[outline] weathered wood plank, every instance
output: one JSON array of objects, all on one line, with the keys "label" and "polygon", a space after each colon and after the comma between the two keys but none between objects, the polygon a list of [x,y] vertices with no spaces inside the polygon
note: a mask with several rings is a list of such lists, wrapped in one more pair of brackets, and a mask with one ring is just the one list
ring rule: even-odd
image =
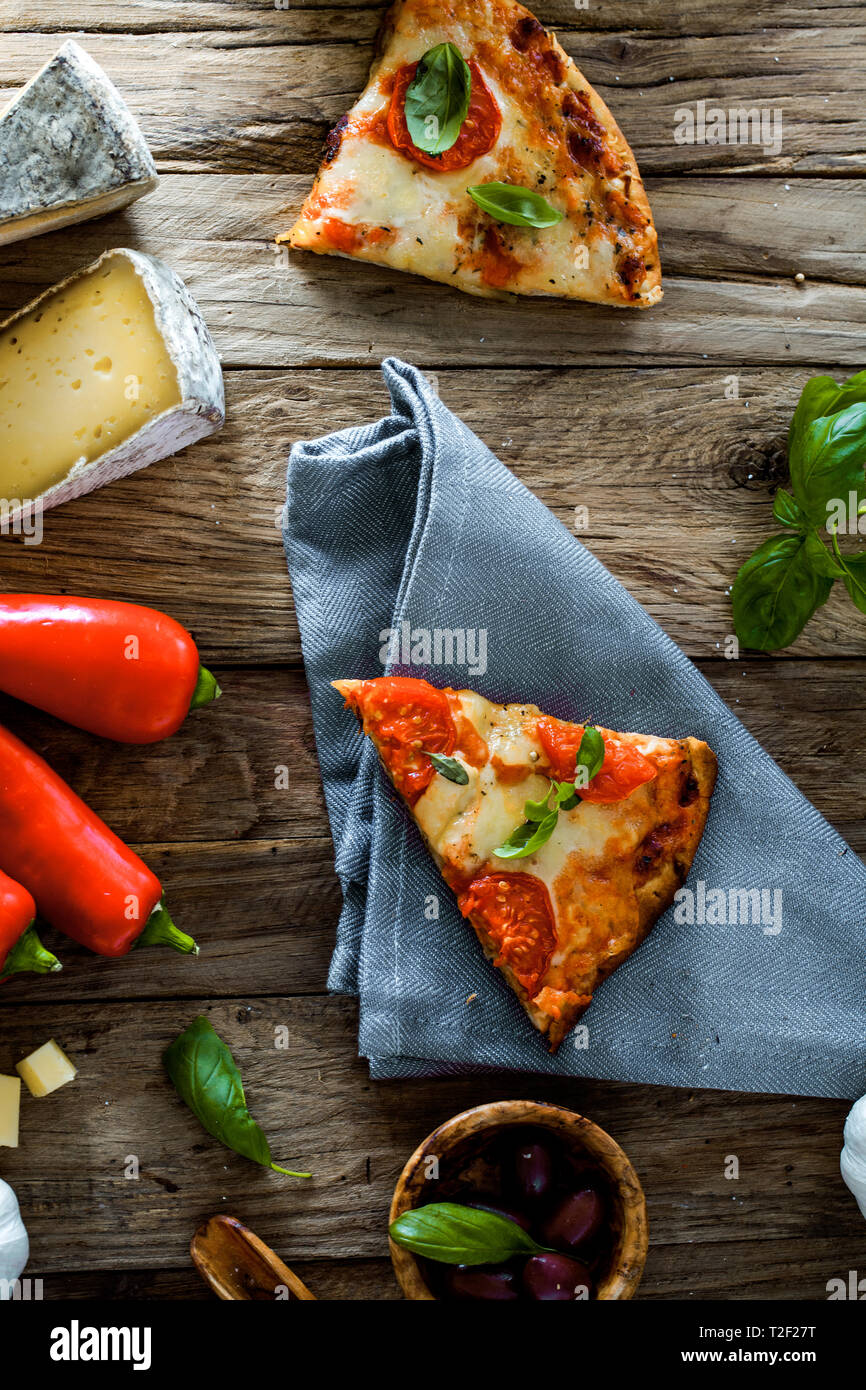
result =
[{"label": "weathered wood plank", "polygon": [[[278,297],[286,295],[284,282],[276,286],[262,277],[288,267],[315,272],[320,261],[274,247],[273,240],[290,226],[311,185],[308,175],[213,175],[166,174],[157,191],[123,214],[89,223],[51,237],[6,248],[0,254],[0,313],[16,308],[64,274],[72,272],[111,245],[131,245],[169,259],[202,296],[223,267],[233,275],[235,297],[259,299],[268,286]],[[782,280],[787,285],[798,271],[812,279],[866,285],[866,193],[862,180],[757,178],[719,175],[647,179],[647,186],[659,232],[665,275],[713,279],[732,276],[752,281]],[[407,287],[407,278],[396,274],[392,281],[402,293]],[[744,300],[754,292],[750,284],[741,290]],[[350,268],[344,261],[337,271],[346,274]]]},{"label": "weathered wood plank", "polygon": [[[683,370],[437,371],[441,396],[568,526],[574,526],[576,507],[587,507],[588,524],[580,537],[689,654],[704,659],[718,654],[732,628],[728,588],[749,552],[775,529],[770,504],[776,486],[784,480],[786,431],[800,390],[811,372],[707,364]],[[47,514],[43,545],[30,548],[9,537],[0,538],[0,578],[5,589],[111,595],[161,607],[194,629],[208,662],[219,663],[296,661],[300,654],[277,518],[284,499],[285,461],[292,441],[375,418],[388,409],[379,370],[233,373],[228,374],[229,418],[223,433],[170,460]],[[838,657],[866,655],[866,625],[839,586],[828,605],[815,616],[789,655]],[[736,376],[739,399],[724,398]]]},{"label": "weathered wood plank", "polygon": [[178,925],[196,937],[202,953],[194,959],[163,949],[136,950],[122,960],[101,959],[47,927],[40,932],[65,965],[62,973],[49,979],[15,978],[3,986],[3,1008],[19,1000],[35,1011],[65,1000],[118,1000],[191,997],[230,998],[241,993],[311,994],[324,990],[340,904],[339,886],[333,871],[333,851],[330,838],[243,844],[141,845],[136,847],[164,884],[167,905]]},{"label": "weathered wood plank", "polygon": [[[645,36],[619,32],[563,33],[564,45],[608,102],[634,148],[644,174],[693,169],[769,169],[779,172],[862,171],[864,147],[863,91],[866,84],[863,25],[818,30],[812,17],[805,28],[756,26],[748,33],[728,33],[724,39],[680,33]],[[301,172],[315,169],[326,130],[354,102],[366,79],[372,48],[371,35],[360,42],[281,42],[271,31],[226,29],[199,33],[139,33],[134,44],[125,34],[89,33],[82,35],[90,51],[122,88],[162,168],[232,172]],[[701,100],[722,108],[756,107],[782,113],[782,150],[768,154],[758,145],[678,144],[674,137],[678,109]],[[55,48],[57,35],[15,32],[6,36],[0,100],[25,82]],[[370,34],[368,12],[359,28]]]},{"label": "weathered wood plank", "polygon": [[[240,999],[212,1004],[200,1001],[106,1005],[99,1009],[5,1007],[0,1013],[0,1066],[4,1071],[45,1036],[56,1036],[81,1068],[75,1083],[45,1100],[23,1102],[21,1148],[4,1154],[4,1175],[17,1190],[31,1233],[34,1271],[44,1274],[49,1299],[53,1272],[148,1268],[189,1270],[188,1241],[197,1224],[216,1210],[234,1211],[289,1261],[384,1256],[385,1222],[391,1191],[403,1162],[423,1135],[451,1113],[484,1100],[529,1094],[571,1105],[609,1129],[628,1151],[647,1189],[654,1248],[674,1247],[655,1276],[651,1262],[644,1293],[651,1296],[657,1276],[666,1296],[691,1296],[699,1269],[725,1288],[724,1258],[732,1241],[740,1244],[735,1277],[741,1289],[775,1267],[788,1297],[823,1298],[827,1277],[855,1266],[862,1246],[862,1221],[838,1174],[838,1152],[846,1103],[700,1092],[510,1076],[476,1076],[430,1084],[370,1083],[354,1053],[355,1006],[339,999]],[[198,1011],[205,1011],[235,1052],[246,1082],[248,1100],[280,1159],[315,1172],[311,1182],[279,1177],[228,1153],[206,1135],[172,1092],[159,1061],[165,1045]],[[739,1180],[725,1180],[725,1161],[732,1152],[739,1158]],[[140,1178],[123,1178],[129,1154],[140,1160]],[[289,1047],[277,1051],[274,1037],[287,1027]]]},{"label": "weathered wood plank", "polygon": [[[384,7],[382,0],[260,0],[260,4],[239,3],[235,0],[136,0],[120,6],[113,0],[84,0],[75,7],[75,15],[51,14],[48,26],[44,7],[32,0],[4,0],[0,13],[7,29],[24,32],[79,30],[130,33],[173,31],[242,30],[267,36],[272,41],[332,40],[344,36],[359,39],[372,37]],[[644,33],[722,36],[783,28],[848,27],[858,23],[861,13],[857,6],[836,4],[833,0],[817,0],[810,5],[783,0],[766,13],[748,0],[724,0],[709,8],[703,0],[680,0],[672,7],[669,0],[644,0],[638,9],[631,0],[607,0],[601,12],[591,4],[581,6],[573,0],[537,0],[532,11],[560,34],[569,31],[627,31]]]},{"label": "weathered wood plank", "polygon": [[[866,314],[866,292],[861,285],[866,255],[862,191],[848,179],[841,185],[838,205],[844,231],[829,231],[833,192],[822,181],[815,191],[777,181],[722,180],[717,193],[702,179],[694,196],[683,189],[684,180],[662,182],[659,204],[663,251],[669,222],[671,251],[663,305],[643,313],[543,300],[494,301],[470,297],[444,286],[375,266],[276,247],[272,238],[289,227],[307,188],[306,179],[229,178],[226,198],[221,178],[168,178],[160,190],[125,214],[5,248],[0,257],[0,317],[114,245],[133,245],[165,257],[185,279],[201,306],[227,367],[365,365],[393,352],[426,366],[526,366],[526,341],[532,342],[535,365],[700,364],[704,361],[801,364],[821,361],[859,367]],[[809,275],[823,275],[851,283],[793,282],[792,275],[803,265]],[[749,281],[745,285],[726,278],[735,274]],[[742,200],[733,184],[746,184]]]}]

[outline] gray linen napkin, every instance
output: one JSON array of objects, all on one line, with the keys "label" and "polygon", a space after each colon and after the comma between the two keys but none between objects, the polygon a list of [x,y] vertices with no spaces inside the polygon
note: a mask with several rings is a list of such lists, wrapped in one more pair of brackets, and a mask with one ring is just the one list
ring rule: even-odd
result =
[{"label": "gray linen napkin", "polygon": [[[691,663],[609,573],[443,404],[417,369],[391,358],[382,367],[393,400],[391,417],[292,448],[284,537],[300,627],[325,792],[345,901],[329,978],[329,988],[360,995],[360,1050],[375,1077],[405,1077],[491,1067],[678,1085],[854,1098],[866,1087],[866,872],[855,855],[752,738]],[[688,881],[694,899],[669,910],[645,943],[600,989],[587,1016],[553,1059],[496,970],[488,964],[352,716],[328,683],[335,677],[373,677],[387,670],[423,676],[439,685],[468,686],[497,701],[527,700],[564,719],[592,718],[608,727],[706,739],[719,756],[720,774],[707,829]]]}]

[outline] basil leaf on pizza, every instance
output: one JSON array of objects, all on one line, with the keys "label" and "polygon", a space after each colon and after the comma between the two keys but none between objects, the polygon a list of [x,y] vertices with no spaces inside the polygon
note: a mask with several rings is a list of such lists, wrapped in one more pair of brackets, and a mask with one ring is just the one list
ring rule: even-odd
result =
[{"label": "basil leaf on pizza", "polygon": [[419,61],[414,78],[406,91],[405,102],[405,116],[412,141],[419,150],[432,155],[442,154],[456,143],[469,109],[471,90],[471,75],[469,67],[459,50],[447,41],[429,50]]},{"label": "basil leaf on pizza", "polygon": [[541,229],[554,226],[563,220],[564,214],[556,209],[539,194],[522,186],[494,181],[468,187],[467,192],[479,207],[497,221],[511,225]]},{"label": "basil leaf on pizza", "polygon": [[588,786],[590,781],[594,778],[601,769],[605,755],[604,740],[596,727],[587,724],[577,753],[576,764],[575,785],[582,788]]},{"label": "basil leaf on pizza", "polygon": [[426,754],[437,772],[446,779],[458,785],[468,785],[469,777],[465,767],[458,760],[428,751]]},{"label": "basil leaf on pizza", "polygon": [[559,810],[558,806],[538,821],[528,819],[514,830],[503,845],[496,848],[493,852],[497,858],[510,859],[527,857],[539,850],[550,838],[558,822]]}]

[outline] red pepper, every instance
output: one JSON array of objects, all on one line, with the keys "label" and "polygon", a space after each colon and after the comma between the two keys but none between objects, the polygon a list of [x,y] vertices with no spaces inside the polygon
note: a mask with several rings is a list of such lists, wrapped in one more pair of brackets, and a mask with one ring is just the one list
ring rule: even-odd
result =
[{"label": "red pepper", "polygon": [[193,939],[176,929],[162,903],[162,889],[158,879],[40,757],[0,726],[0,870],[13,875],[32,895],[44,920],[98,954],[114,957],[125,955],[135,944],[168,944],[185,953],[198,952]]},{"label": "red pepper", "polygon": [[0,594],[0,690],[90,732],[120,742],[150,744],[176,733],[190,711],[218,698],[220,690],[212,674],[200,666],[197,649],[189,634],[174,619],[148,608],[116,601],[34,595]]},{"label": "red pepper", "polygon": [[62,970],[61,963],[42,944],[35,930],[36,905],[32,896],[24,887],[0,872],[0,980],[20,972],[48,973]]}]

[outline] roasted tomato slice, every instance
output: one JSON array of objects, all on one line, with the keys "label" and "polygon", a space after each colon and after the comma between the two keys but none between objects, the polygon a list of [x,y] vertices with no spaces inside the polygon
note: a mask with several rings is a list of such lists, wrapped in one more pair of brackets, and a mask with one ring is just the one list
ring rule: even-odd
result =
[{"label": "roasted tomato slice", "polygon": [[534,876],[523,873],[500,873],[482,876],[474,880],[465,891],[458,894],[458,904],[463,915],[474,918],[496,946],[495,966],[508,965],[530,997],[536,993],[556,944],[552,907],[546,886]]},{"label": "roasted tomato slice", "polygon": [[[636,749],[619,743],[609,736],[604,738],[605,754],[602,768],[586,788],[578,789],[578,796],[585,801],[598,804],[618,802],[628,797],[640,786],[657,776],[657,769],[652,762]],[[550,762],[552,776],[558,781],[572,781],[575,775],[577,755],[584,731],[584,727],[545,717],[537,720],[537,734]]]},{"label": "roasted tomato slice", "polygon": [[418,63],[407,64],[397,71],[387,118],[387,127],[389,138],[396,149],[426,167],[441,172],[449,172],[464,169],[493,148],[499,135],[502,119],[496,100],[486,83],[478,65],[473,60],[469,65],[471,76],[471,91],[469,108],[459,135],[454,145],[440,155],[432,155],[418,149],[412,141],[405,115],[405,96],[418,68]]},{"label": "roasted tomato slice", "polygon": [[367,731],[375,740],[397,788],[412,806],[436,775],[430,760],[423,754],[431,752],[451,755],[456,743],[456,730],[445,693],[423,680],[409,677],[384,677],[363,682],[355,697]]}]

